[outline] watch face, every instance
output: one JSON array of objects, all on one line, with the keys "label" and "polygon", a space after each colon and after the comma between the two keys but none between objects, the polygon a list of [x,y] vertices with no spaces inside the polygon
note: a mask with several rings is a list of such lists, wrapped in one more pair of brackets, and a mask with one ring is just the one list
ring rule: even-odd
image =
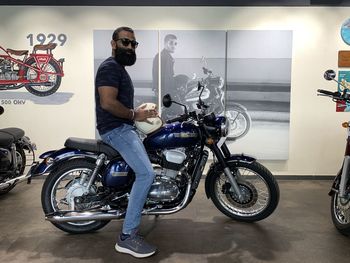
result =
[{"label": "watch face", "polygon": [[341,36],[343,40],[346,44],[350,45],[350,19],[348,19],[342,24],[341,31]]}]

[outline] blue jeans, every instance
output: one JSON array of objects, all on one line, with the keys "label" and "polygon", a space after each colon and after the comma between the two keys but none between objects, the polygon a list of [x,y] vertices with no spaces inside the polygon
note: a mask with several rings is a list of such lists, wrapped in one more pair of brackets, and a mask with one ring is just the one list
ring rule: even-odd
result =
[{"label": "blue jeans", "polygon": [[152,185],[155,175],[150,161],[143,144],[133,126],[126,124],[122,124],[122,125],[100,136],[105,143],[110,145],[119,152],[128,165],[131,167],[135,174],[135,181],[132,188],[129,199],[126,215],[123,226],[122,232],[125,234],[130,234],[138,229],[141,219],[141,214],[151,185]]}]

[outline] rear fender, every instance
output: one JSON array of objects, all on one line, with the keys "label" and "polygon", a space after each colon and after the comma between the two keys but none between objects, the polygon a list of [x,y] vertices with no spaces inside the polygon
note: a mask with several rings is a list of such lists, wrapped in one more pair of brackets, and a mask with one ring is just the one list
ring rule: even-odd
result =
[{"label": "rear fender", "polygon": [[62,148],[62,149],[54,151],[49,151],[44,153],[39,156],[40,159],[44,159],[31,171],[33,177],[50,174],[49,173],[53,170],[54,170],[56,166],[65,161],[66,161],[74,159],[88,159],[95,162],[98,156],[96,153],[82,151],[75,149]]},{"label": "rear fender", "polygon": [[[205,184],[205,189],[206,195],[208,199],[210,198],[209,189],[210,185],[213,183],[212,180],[213,176],[217,173],[219,173],[223,172],[223,169],[221,165],[217,162],[211,164],[206,177]],[[241,154],[234,154],[236,155],[232,155],[228,158],[225,158],[226,163],[229,165],[229,164],[246,163],[251,163],[257,160],[254,157],[248,156]]]}]

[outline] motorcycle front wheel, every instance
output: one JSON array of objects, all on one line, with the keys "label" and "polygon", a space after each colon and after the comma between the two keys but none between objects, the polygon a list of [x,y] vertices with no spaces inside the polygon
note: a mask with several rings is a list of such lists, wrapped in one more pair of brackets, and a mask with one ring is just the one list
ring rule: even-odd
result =
[{"label": "motorcycle front wheel", "polygon": [[229,121],[230,122],[230,126],[228,135],[227,140],[235,140],[245,136],[247,134],[251,127],[251,118],[247,111],[239,107],[235,106],[231,107],[230,107],[226,110],[225,114]]},{"label": "motorcycle front wheel", "polygon": [[333,224],[340,233],[347,236],[350,236],[350,199],[348,198],[340,198],[337,192],[332,195],[331,204],[331,212]]},{"label": "motorcycle front wheel", "polygon": [[[44,82],[48,82],[52,84],[44,84],[46,83],[41,84],[39,83],[35,85],[28,83],[30,84],[25,84],[25,88],[31,93],[37,96],[48,96],[56,92],[60,86],[61,82],[61,76],[57,75],[60,71],[60,67],[59,66],[55,61],[51,60],[50,60],[47,65],[45,69],[42,70],[54,74],[47,74],[46,78],[49,78]],[[28,80],[33,80],[37,79],[39,73],[38,71],[28,67],[27,66],[24,74]],[[36,62],[34,58],[31,58],[25,63],[34,68],[38,68]],[[42,73],[43,76],[46,73]]]},{"label": "motorcycle front wheel", "polygon": [[271,215],[278,205],[279,199],[279,188],[277,182],[269,170],[259,163],[258,162],[248,163],[230,163],[229,167],[237,182],[242,194],[241,200],[232,188],[227,177],[223,171],[217,171],[211,175],[209,185],[209,193],[213,203],[223,214],[235,220],[245,222],[253,222],[261,220]]},{"label": "motorcycle front wheel", "polygon": [[[42,189],[41,198],[42,206],[45,214],[49,214],[62,211],[71,211],[75,209],[75,202],[73,201],[76,197],[80,197],[84,195],[85,189],[84,184],[80,185],[80,178],[84,175],[91,175],[95,167],[95,164],[84,160],[75,159],[61,163],[53,172],[52,171],[45,181]],[[105,220],[101,221],[97,220],[93,220],[89,221],[83,221],[62,223],[50,222],[54,225],[65,232],[77,234],[87,233],[98,230],[108,224],[110,220]],[[91,188],[96,190],[99,185],[95,183]],[[88,204],[85,204],[85,208],[89,209]],[[80,209],[84,209],[84,207],[80,207]]]}]

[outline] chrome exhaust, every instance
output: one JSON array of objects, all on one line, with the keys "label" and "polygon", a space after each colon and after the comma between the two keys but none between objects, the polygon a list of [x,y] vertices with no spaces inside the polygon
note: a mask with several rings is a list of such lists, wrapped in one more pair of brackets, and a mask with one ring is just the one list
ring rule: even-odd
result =
[{"label": "chrome exhaust", "polygon": [[111,212],[72,212],[60,213],[46,214],[45,219],[51,222],[74,222],[83,221],[102,220],[100,221],[107,220],[111,220],[118,219],[122,218],[125,214],[125,212],[121,212],[113,210],[115,211]]},{"label": "chrome exhaust", "polygon": [[14,184],[17,184],[29,178],[31,176],[26,175],[22,175],[22,176],[14,178],[2,183],[0,183],[0,190],[5,189],[9,187]]}]

